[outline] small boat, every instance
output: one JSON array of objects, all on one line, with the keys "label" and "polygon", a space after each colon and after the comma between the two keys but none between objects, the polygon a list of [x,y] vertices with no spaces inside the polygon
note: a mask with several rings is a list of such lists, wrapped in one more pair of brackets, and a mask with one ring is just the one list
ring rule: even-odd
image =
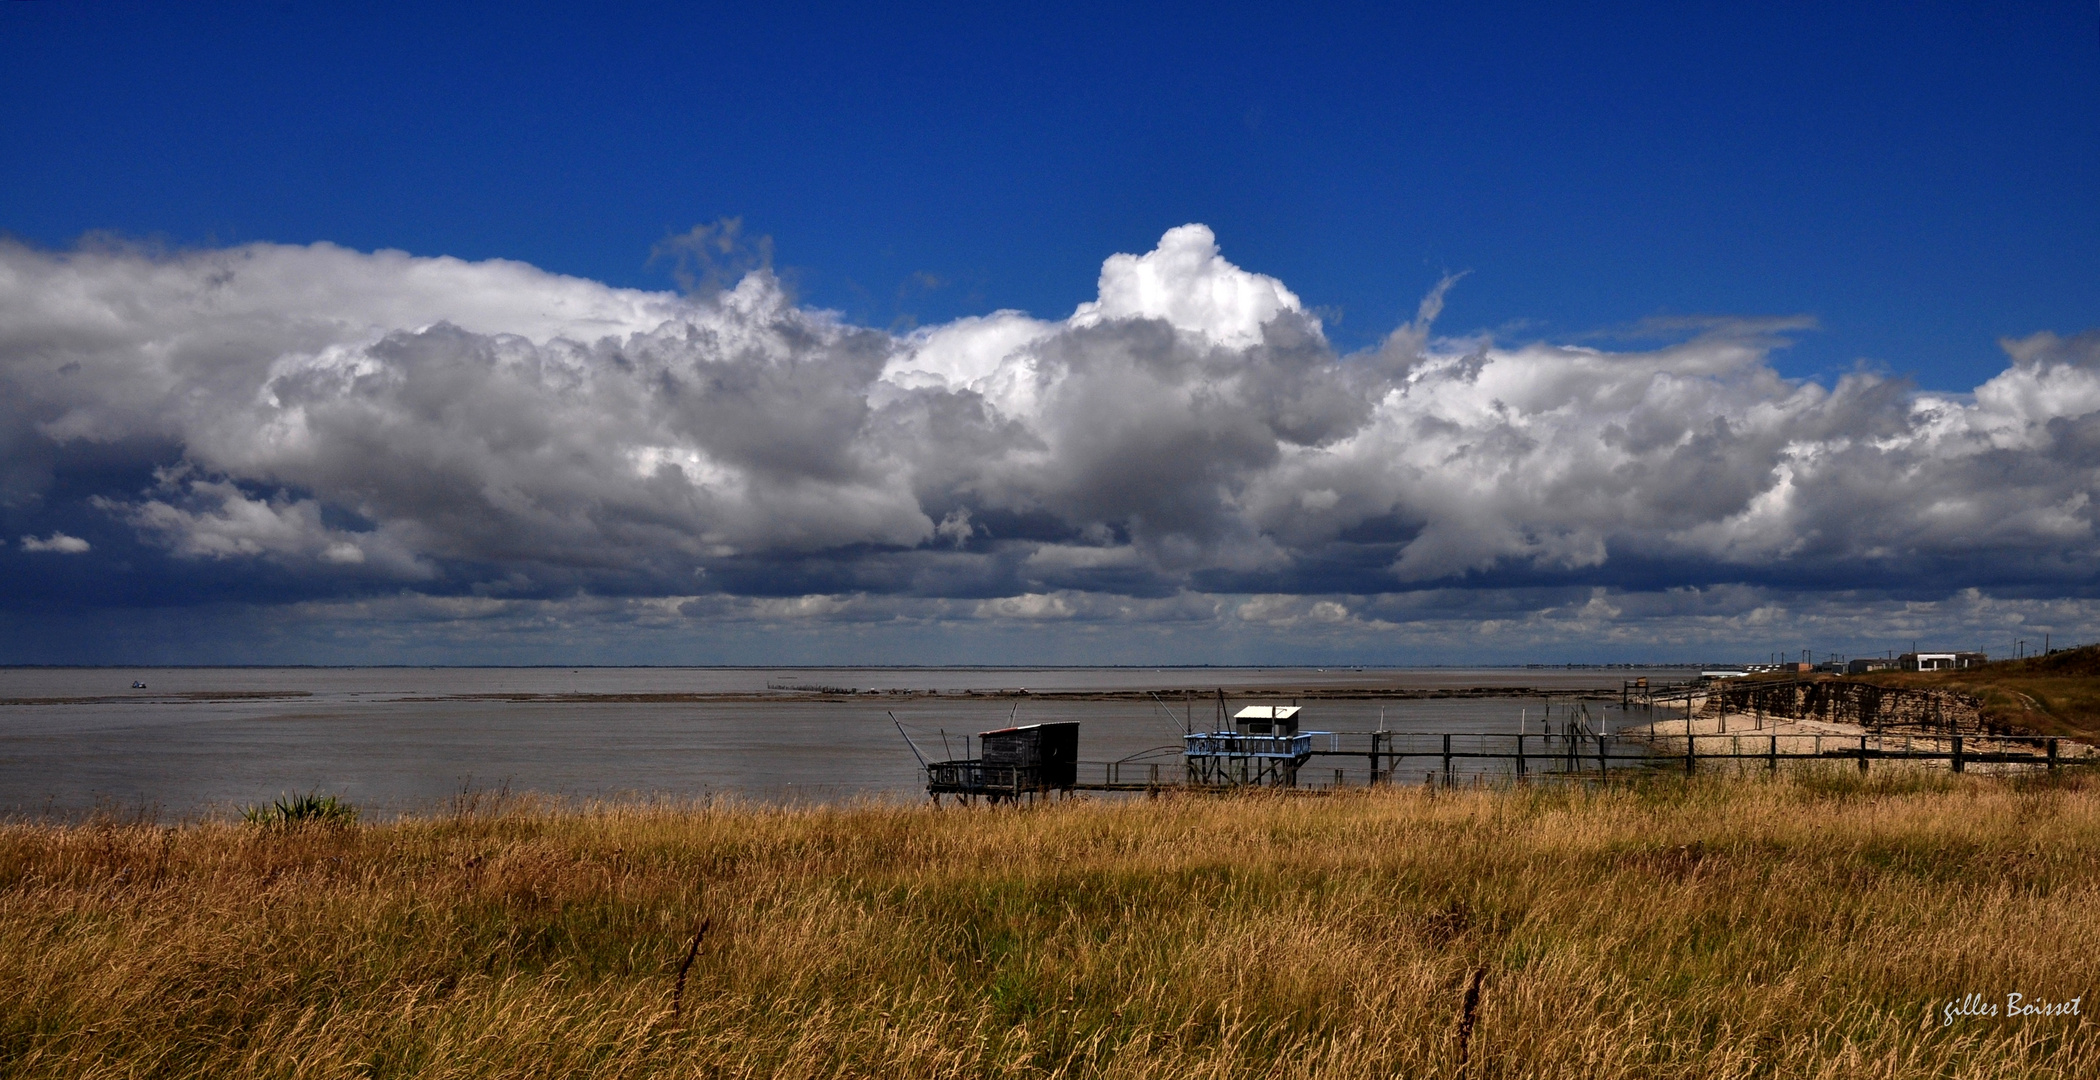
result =
[{"label": "small boat", "polygon": [[134,680],[130,687],[134,689],[142,689],[147,688],[147,684],[139,680]]}]

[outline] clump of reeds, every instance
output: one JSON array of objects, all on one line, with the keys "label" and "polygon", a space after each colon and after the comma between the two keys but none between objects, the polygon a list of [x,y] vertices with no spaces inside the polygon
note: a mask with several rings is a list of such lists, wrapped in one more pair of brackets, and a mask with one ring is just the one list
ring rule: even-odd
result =
[{"label": "clump of reeds", "polygon": [[302,795],[284,795],[270,804],[259,804],[242,807],[241,819],[248,824],[267,827],[286,827],[304,825],[343,827],[355,824],[360,813],[357,807],[335,795],[308,794]]},{"label": "clump of reeds", "polygon": [[966,811],[885,805],[785,808],[666,804],[565,807],[516,798],[443,816],[340,828],[11,824],[0,830],[0,1070],[11,1077],[185,1076],[1262,1077],[1845,1077],[2084,1077],[2100,1075],[2100,1038],[2085,1017],[1942,1020],[1944,1004],[1971,993],[2065,1000],[2099,987],[2100,795],[2090,783],[1831,774],[1780,780],[1673,780],[1604,789],[1388,790],[1320,798],[1183,798]]}]

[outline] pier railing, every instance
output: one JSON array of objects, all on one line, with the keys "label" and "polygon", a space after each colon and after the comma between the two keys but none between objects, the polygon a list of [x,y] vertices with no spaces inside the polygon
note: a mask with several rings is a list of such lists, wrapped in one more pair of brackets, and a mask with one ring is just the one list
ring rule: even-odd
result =
[{"label": "pier railing", "polygon": [[1277,735],[1230,732],[1209,732],[1184,735],[1185,757],[1226,757],[1301,758],[1312,752],[1314,735],[1327,733],[1303,732]]},{"label": "pier railing", "polygon": [[973,759],[935,762],[927,764],[928,789],[931,794],[984,795],[1016,795],[1050,790],[1051,786],[1041,766],[995,765]]},{"label": "pier railing", "polygon": [[[1778,770],[1782,765],[1810,762],[1837,763],[1867,772],[1875,763],[1965,771],[2049,770],[2100,765],[2100,753],[2085,745],[2047,737],[1994,736],[1990,738],[1768,733],[1678,734],[1362,732],[1325,732],[1280,736],[1237,736],[1280,743],[1304,755],[1303,759],[1242,754],[1289,770],[1280,786],[1321,789],[1417,782],[1448,785],[1484,774],[1519,780],[1578,780],[1661,772]],[[1250,779],[1215,768],[1218,758],[1150,757],[1142,760],[1078,761],[1073,790],[1115,792],[1224,789],[1248,785]],[[929,793],[1009,798],[1053,790],[1040,768],[961,760],[928,764]]]},{"label": "pier railing", "polygon": [[[2100,756],[2091,748],[2048,737],[1993,736],[1986,739],[1883,734],[1854,735],[1757,733],[1621,734],[1566,731],[1547,734],[1336,732],[1333,746],[1313,749],[1312,758],[1361,759],[1372,783],[1389,782],[1408,768],[1437,765],[1427,778],[1450,780],[1463,764],[1476,763],[1520,777],[1535,775],[1608,775],[1613,769],[1680,769],[1689,773],[1726,763],[1739,768],[1759,766],[1775,771],[1782,762],[1853,762],[1864,772],[1876,761],[1943,765],[1958,773],[1972,765],[2041,769],[2100,764]],[[1316,777],[1320,770],[1308,767],[1301,776]]]},{"label": "pier railing", "polygon": [[[1403,782],[1453,783],[1461,775],[1491,774],[1524,779],[1594,778],[1627,772],[1778,769],[1782,764],[1812,762],[1854,764],[1864,772],[1877,762],[1966,771],[1973,767],[1996,771],[2100,765],[2100,756],[2089,747],[2045,737],[1935,738],[1901,735],[1780,734],[1776,733],[1606,734],[1581,731],[1552,733],[1326,732],[1285,737],[1238,736],[1242,739],[1292,739],[1302,744],[1305,764],[1290,775],[1291,786],[1320,788]],[[1131,791],[1238,786],[1199,759],[1078,763],[1077,788],[1084,790]]]}]

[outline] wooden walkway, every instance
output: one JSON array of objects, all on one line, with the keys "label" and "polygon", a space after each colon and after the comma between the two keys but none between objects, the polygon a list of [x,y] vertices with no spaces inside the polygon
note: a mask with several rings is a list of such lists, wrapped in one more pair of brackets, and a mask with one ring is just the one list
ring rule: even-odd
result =
[{"label": "wooden walkway", "polygon": [[[1864,773],[1876,762],[1941,765],[1958,774],[1975,765],[2046,770],[2100,764],[2100,754],[2065,752],[2064,741],[2053,738],[1936,736],[1725,733],[1721,734],[1527,734],[1380,732],[1318,732],[1307,763],[1296,770],[1287,786],[1324,788],[1389,784],[1420,774],[1426,783],[1454,784],[1461,772],[1519,778],[1607,778],[1614,772],[1698,771],[1718,767],[1776,771],[1783,762],[1852,762]],[[1181,760],[1080,762],[1075,791],[1150,792],[1183,789],[1225,790],[1242,785],[1194,783]]]}]

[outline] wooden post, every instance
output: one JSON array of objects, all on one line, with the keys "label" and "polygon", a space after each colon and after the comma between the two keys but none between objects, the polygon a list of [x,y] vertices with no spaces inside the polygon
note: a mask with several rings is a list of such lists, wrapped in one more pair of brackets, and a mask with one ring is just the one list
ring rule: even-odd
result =
[{"label": "wooden post", "polygon": [[1687,745],[1685,759],[1685,770],[1687,777],[1693,774],[1695,767],[1695,742],[1696,736],[1691,733],[1688,724]]},{"label": "wooden post", "polygon": [[1519,733],[1516,737],[1515,775],[1520,778],[1524,776],[1526,772],[1524,744],[1526,735]]},{"label": "wooden post", "polygon": [[1777,749],[1777,736],[1773,734],[1770,738],[1768,753],[1768,772],[1776,774],[1778,760]]},{"label": "wooden post", "polygon": [[2057,738],[2049,738],[2047,742],[2047,751],[2048,769],[2053,772],[2058,768],[2059,742]]},{"label": "wooden post", "polygon": [[1442,736],[1442,748],[1443,766],[1446,788],[1452,786],[1453,780],[1453,769],[1451,751],[1451,735],[1447,733]]},{"label": "wooden post", "polygon": [[1600,732],[1596,737],[1597,748],[1600,771],[1600,778],[1608,776],[1608,763],[1606,737]]},{"label": "wooden post", "polygon": [[1963,740],[1962,736],[1953,736],[1952,744],[1951,768],[1953,772],[1959,774],[1964,772]]},{"label": "wooden post", "polygon": [[1868,736],[1862,735],[1859,740],[1859,771],[1864,776],[1868,771]]},{"label": "wooden post", "polygon": [[1371,737],[1371,751],[1369,755],[1370,784],[1374,786],[1378,783],[1379,748],[1381,739],[1379,734],[1373,733]]}]

